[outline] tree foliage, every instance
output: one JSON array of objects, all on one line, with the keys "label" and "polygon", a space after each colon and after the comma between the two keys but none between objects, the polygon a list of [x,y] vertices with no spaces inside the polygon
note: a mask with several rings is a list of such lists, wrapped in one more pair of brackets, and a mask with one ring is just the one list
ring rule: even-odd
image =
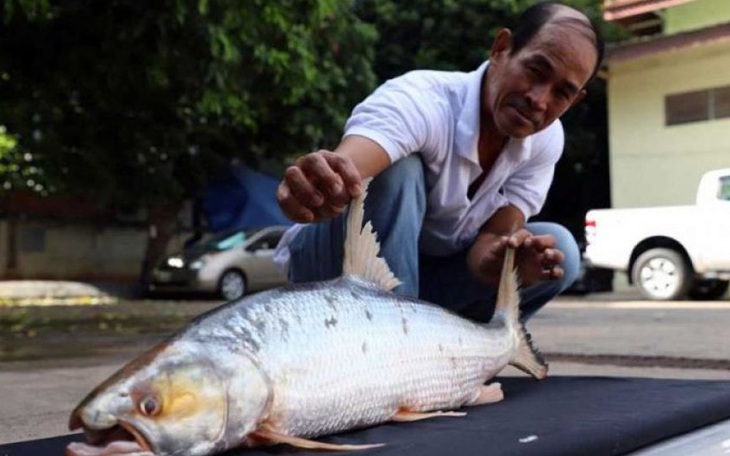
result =
[{"label": "tree foliage", "polygon": [[314,146],[334,144],[352,105],[374,87],[372,67],[374,28],[357,20],[348,1],[328,0],[237,0],[165,0],[160,2],[68,0],[4,0],[0,36],[0,122],[18,145],[0,150],[0,184],[8,188],[29,187],[41,193],[58,191],[94,194],[101,202],[120,202],[134,205],[157,200],[178,200],[191,195],[215,168],[235,157],[247,162],[302,153]]},{"label": "tree foliage", "polygon": [[[332,147],[338,142],[347,113],[380,82],[417,68],[471,71],[487,58],[492,39],[500,28],[512,26],[517,17],[534,0],[206,0],[162,0],[148,3],[134,0],[0,0],[0,189],[28,188],[38,193],[82,193],[96,198],[100,204],[115,203],[133,207],[157,205],[159,221],[150,213],[150,223],[167,227],[147,255],[148,267],[160,255],[174,227],[173,220],[182,199],[194,196],[213,172],[235,159],[254,164],[262,159],[280,161],[318,147]],[[604,85],[590,86],[588,99],[563,118],[567,133],[566,152],[558,167],[555,191],[561,201],[585,193],[576,176],[596,162],[607,163]],[[600,0],[565,0],[600,23]],[[549,204],[547,214],[580,219],[575,204]],[[610,40],[616,32],[602,24]],[[607,183],[607,169],[601,178]]]},{"label": "tree foliage", "polygon": [[383,81],[415,69],[427,69],[471,71],[487,58],[492,38],[500,28],[507,26],[529,1],[522,0],[365,0],[355,4],[357,13],[365,22],[372,23],[378,31],[379,39],[376,45],[375,67],[379,80]]},{"label": "tree foliage", "polygon": [[[535,1],[529,0],[286,0],[220,0],[165,0],[149,4],[132,0],[96,2],[89,0],[3,0],[3,20],[0,32],[0,123],[17,146],[0,148],[0,184],[6,188],[30,188],[43,194],[54,191],[92,193],[102,202],[113,201],[134,205],[155,200],[178,200],[194,193],[217,165],[238,158],[251,163],[263,158],[278,160],[321,146],[334,146],[348,112],[379,82],[417,68],[471,71],[487,58],[490,42],[499,28],[512,25],[520,12]],[[580,108],[565,118],[570,127],[566,156],[574,156],[578,145],[591,139],[591,129],[583,127],[587,108]],[[599,0],[567,0],[601,23]]]}]

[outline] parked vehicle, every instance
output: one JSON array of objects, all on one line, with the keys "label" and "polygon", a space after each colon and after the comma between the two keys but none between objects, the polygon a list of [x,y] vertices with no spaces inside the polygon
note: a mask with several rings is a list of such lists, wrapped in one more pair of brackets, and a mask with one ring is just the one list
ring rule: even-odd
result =
[{"label": "parked vehicle", "polygon": [[225,300],[237,299],[250,292],[275,287],[282,284],[287,280],[278,272],[273,260],[274,250],[286,228],[282,226],[233,231],[218,235],[166,258],[152,271],[151,291],[182,291],[218,293]]},{"label": "parked vehicle", "polygon": [[584,256],[589,265],[628,272],[630,283],[638,286],[644,296],[652,300],[672,300],[688,297],[694,299],[718,299],[727,292],[730,278],[730,168],[707,172],[702,178],[698,187],[695,205],[624,209],[610,209],[592,210],[587,213],[585,223],[587,245]]},{"label": "parked vehicle", "polygon": [[[585,258],[581,258],[578,277],[570,287],[562,292],[566,295],[586,295],[591,293],[612,291],[612,286],[614,270],[595,267],[589,267]],[[584,245],[579,244],[580,251],[584,253]]]}]

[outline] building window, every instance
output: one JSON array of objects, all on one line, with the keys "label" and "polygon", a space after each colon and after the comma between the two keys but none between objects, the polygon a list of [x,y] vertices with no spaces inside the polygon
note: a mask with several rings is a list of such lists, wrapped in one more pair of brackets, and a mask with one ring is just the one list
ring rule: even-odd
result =
[{"label": "building window", "polygon": [[720,88],[714,90],[715,118],[725,118],[730,117],[730,86],[726,87]]},{"label": "building window", "polygon": [[708,120],[730,117],[730,86],[715,88],[678,94],[669,95],[665,97],[665,119],[668,126]]},{"label": "building window", "polygon": [[666,124],[673,125],[699,121],[708,119],[709,107],[709,103],[708,90],[666,96],[665,102]]}]

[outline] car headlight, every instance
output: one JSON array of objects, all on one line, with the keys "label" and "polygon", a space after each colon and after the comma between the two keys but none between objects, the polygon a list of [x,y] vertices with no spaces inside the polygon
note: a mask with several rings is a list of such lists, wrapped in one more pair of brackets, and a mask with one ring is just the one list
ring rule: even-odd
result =
[{"label": "car headlight", "polygon": [[173,256],[167,259],[167,265],[172,268],[183,268],[185,264],[185,263],[182,257],[178,256]]}]

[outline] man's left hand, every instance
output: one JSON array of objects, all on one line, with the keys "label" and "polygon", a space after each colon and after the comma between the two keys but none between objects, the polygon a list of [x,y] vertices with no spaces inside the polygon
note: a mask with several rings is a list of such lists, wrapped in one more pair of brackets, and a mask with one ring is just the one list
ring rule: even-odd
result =
[{"label": "man's left hand", "polygon": [[521,282],[525,287],[541,281],[561,280],[565,274],[561,265],[564,260],[564,254],[556,248],[556,239],[551,235],[534,235],[525,229],[520,229],[502,241],[507,245],[517,250],[516,262]]},{"label": "man's left hand", "polygon": [[556,248],[556,239],[551,235],[535,235],[524,229],[520,229],[508,236],[503,236],[487,233],[481,235],[469,253],[470,261],[473,266],[472,270],[483,282],[494,286],[498,285],[507,246],[516,249],[516,265],[522,286],[529,286],[542,281],[550,281],[561,280],[564,276],[564,271],[561,265],[564,260],[564,254]]}]

